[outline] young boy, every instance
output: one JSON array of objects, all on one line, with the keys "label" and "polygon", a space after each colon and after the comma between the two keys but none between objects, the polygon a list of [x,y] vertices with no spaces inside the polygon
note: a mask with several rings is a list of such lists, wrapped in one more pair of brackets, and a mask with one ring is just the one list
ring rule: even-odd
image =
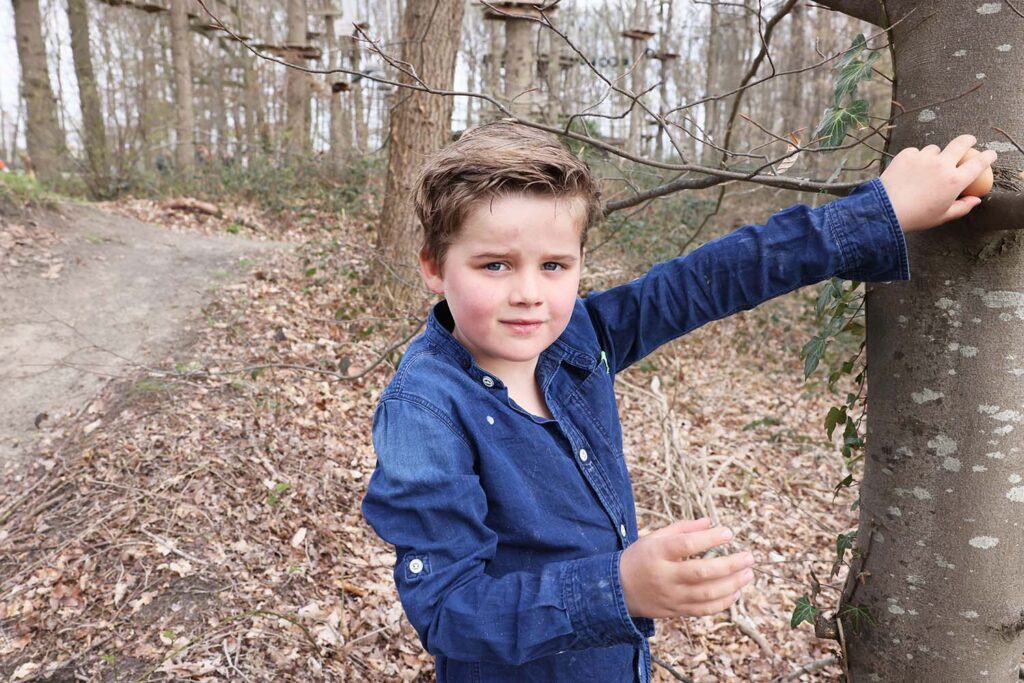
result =
[{"label": "young boy", "polygon": [[976,139],[960,135],[945,148],[904,149],[881,175],[846,196],[814,210],[800,204],[774,215],[765,226],[746,226],[623,285],[578,298],[587,231],[601,216],[597,185],[587,166],[547,134],[506,122],[473,129],[429,160],[419,180],[414,202],[426,235],[419,259],[426,287],[443,297],[430,314],[425,332],[412,342],[376,410],[372,435],[378,458],[361,510],[378,534],[396,548],[395,580],[405,612],[436,664],[438,682],[648,682],[652,674],[647,638],[654,634],[654,618],[706,615],[728,608],[752,577],[750,552],[703,559],[701,554],[730,540],[732,533],[705,520],[675,522],[639,539],[613,387],[615,375],[659,346],[705,323],[834,275],[862,281],[908,280],[909,266],[902,231],[924,229],[967,214],[981,200],[957,195],[997,157],[989,150],[957,166]]}]

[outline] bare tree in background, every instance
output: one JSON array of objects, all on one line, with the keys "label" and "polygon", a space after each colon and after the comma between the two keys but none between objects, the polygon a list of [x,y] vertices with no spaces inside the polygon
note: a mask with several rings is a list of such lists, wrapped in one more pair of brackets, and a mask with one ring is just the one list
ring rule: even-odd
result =
[{"label": "bare tree in background", "polygon": [[[310,145],[307,121],[310,94],[309,89],[309,79],[307,74],[297,69],[289,69],[287,73],[286,112],[286,144],[293,161],[304,158],[307,154]],[[287,26],[288,25],[286,46],[289,50],[288,62],[304,67],[299,48],[307,44],[307,8],[305,0],[288,0]]]},{"label": "bare tree in background", "polygon": [[57,106],[51,87],[42,32],[38,0],[13,0],[17,46],[22,76],[22,93],[27,107],[26,138],[28,150],[33,166],[41,181],[51,184],[60,178],[60,159],[65,150],[64,134],[58,123],[56,114]]},{"label": "bare tree in background", "polygon": [[93,68],[89,32],[89,19],[86,0],[68,0],[68,17],[72,51],[79,92],[79,98],[82,116],[83,141],[90,171],[86,179],[93,197],[101,197],[109,191],[109,168],[106,133]]},{"label": "bare tree in background", "polygon": [[175,111],[176,133],[175,160],[179,173],[186,174],[194,169],[195,143],[195,118],[194,114],[191,60],[191,36],[187,16],[190,0],[170,0],[171,49],[172,53],[175,88]]},{"label": "bare tree in background", "polygon": [[[414,246],[421,241],[411,199],[415,176],[426,156],[443,146],[449,139],[453,102],[450,97],[439,97],[427,93],[401,90],[398,95],[390,117],[389,152],[386,189],[378,231],[378,248],[383,262],[400,268],[393,280],[385,268],[379,272],[381,285],[391,287],[398,302],[407,303],[418,287]],[[413,67],[419,79],[434,88],[451,89],[454,77],[455,63],[461,32],[464,0],[407,0],[402,22],[402,60]],[[414,83],[416,79],[404,71],[401,77],[403,83]]]}]

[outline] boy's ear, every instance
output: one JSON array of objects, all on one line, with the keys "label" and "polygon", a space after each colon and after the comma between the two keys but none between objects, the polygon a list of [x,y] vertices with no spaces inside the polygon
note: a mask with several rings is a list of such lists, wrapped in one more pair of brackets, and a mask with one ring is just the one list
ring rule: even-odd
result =
[{"label": "boy's ear", "polygon": [[444,296],[444,290],[443,277],[441,268],[436,259],[429,254],[425,247],[419,252],[419,263],[421,274],[425,284],[430,291],[436,294]]}]

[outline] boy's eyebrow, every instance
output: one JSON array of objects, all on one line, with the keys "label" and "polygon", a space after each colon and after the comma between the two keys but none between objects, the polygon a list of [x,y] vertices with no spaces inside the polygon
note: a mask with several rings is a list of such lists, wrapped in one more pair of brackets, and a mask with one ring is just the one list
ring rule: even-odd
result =
[{"label": "boy's eyebrow", "polygon": [[[485,252],[475,254],[471,257],[475,259],[492,258],[496,259],[507,258],[510,256],[519,254],[515,251],[508,251],[506,252]],[[578,261],[578,255],[571,254],[549,254],[544,256],[543,261],[556,260],[572,262]]]}]

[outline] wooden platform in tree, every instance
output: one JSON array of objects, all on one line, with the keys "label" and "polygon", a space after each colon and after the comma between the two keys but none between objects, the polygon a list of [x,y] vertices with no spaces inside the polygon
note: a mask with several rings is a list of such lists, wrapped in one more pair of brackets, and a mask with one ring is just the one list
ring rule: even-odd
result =
[{"label": "wooden platform in tree", "polygon": [[544,0],[504,0],[499,2],[489,2],[485,5],[480,4],[484,11],[484,20],[503,21],[527,19],[542,19],[544,15],[551,16],[555,13],[555,5],[541,11],[545,6],[553,4]]}]

